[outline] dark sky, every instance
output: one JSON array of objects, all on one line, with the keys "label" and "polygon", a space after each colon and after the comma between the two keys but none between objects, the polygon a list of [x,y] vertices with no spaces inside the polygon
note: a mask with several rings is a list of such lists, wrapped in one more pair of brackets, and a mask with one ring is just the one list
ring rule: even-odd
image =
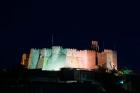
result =
[{"label": "dark sky", "polygon": [[0,67],[11,67],[15,65],[20,63],[21,57],[22,52],[28,52],[31,47],[37,48],[50,47],[51,45],[51,38],[52,32],[54,35],[54,45],[61,45],[65,47],[75,48],[82,49],[86,49],[90,47],[91,40],[95,40],[99,41],[101,49],[108,48],[117,50],[118,54],[118,61],[119,67],[124,67],[124,66],[128,67],[132,69],[140,70],[139,68],[140,64],[139,62],[140,54],[139,56],[140,50],[140,46],[139,27],[137,7],[127,6],[125,7],[121,6],[121,8],[113,7],[113,5],[110,7],[96,7],[87,9],[81,8],[83,14],[79,13],[78,7],[71,7],[65,8],[68,6],[66,5],[63,7],[56,4],[55,2],[53,6],[48,6],[47,2],[24,0],[25,1],[19,0],[21,1],[9,1],[8,4],[6,0],[1,6],[2,11],[0,17],[0,48],[1,52],[0,54],[1,62],[0,60],[1,65]]}]

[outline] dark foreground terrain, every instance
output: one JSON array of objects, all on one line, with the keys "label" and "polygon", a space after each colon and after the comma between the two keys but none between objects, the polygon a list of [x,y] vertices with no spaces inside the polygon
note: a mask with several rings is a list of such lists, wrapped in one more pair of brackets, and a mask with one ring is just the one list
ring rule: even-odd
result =
[{"label": "dark foreground terrain", "polygon": [[[121,77],[117,77],[112,74],[95,72],[90,72],[89,75],[86,73],[84,77],[81,78],[82,82],[79,81],[75,82],[67,82],[67,79],[71,79],[71,76],[73,79],[73,74],[69,72],[69,73],[65,78],[65,74],[61,74],[57,72],[50,72],[34,71],[30,71],[32,72],[25,70],[8,71],[2,70],[4,71],[0,71],[0,93],[140,93],[140,76],[138,75],[129,75]],[[93,80],[90,79],[93,78]],[[62,81],[61,79],[62,77]],[[88,77],[89,76],[91,77]],[[85,80],[82,80],[83,79]],[[89,80],[91,81],[88,81]]]},{"label": "dark foreground terrain", "polygon": [[10,83],[7,87],[3,88],[0,89],[0,93],[8,93],[12,92],[12,93],[16,92],[21,93],[92,93],[92,92],[96,93],[100,92],[98,93],[105,93],[103,92],[104,90],[100,88],[99,87],[99,86],[92,85],[88,84],[65,84],[49,83],[41,83],[37,82],[39,83],[26,84],[10,85]]}]

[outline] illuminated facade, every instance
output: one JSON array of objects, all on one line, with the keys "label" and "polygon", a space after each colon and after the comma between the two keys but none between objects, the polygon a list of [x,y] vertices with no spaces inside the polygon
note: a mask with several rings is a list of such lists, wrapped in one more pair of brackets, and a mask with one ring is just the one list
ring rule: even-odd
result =
[{"label": "illuminated facade", "polygon": [[98,65],[101,67],[107,68],[109,70],[116,69],[117,71],[117,55],[116,51],[112,51],[112,50],[105,49],[103,52],[99,53],[98,54]]},{"label": "illuminated facade", "polygon": [[109,70],[116,69],[117,71],[117,55],[115,51],[105,49],[103,52],[99,52],[99,48],[98,43],[97,41],[92,41],[92,50],[79,50],[75,49],[63,48],[59,46],[52,46],[52,48],[35,49],[31,49],[28,57],[27,54],[23,54],[22,59],[22,60],[21,64],[26,66],[29,69],[35,69],[50,70],[50,71],[54,70],[56,71],[61,69],[62,68],[74,68],[85,69],[89,70],[96,69],[100,66],[101,67],[103,67]]},{"label": "illuminated facade", "polygon": [[29,55],[24,53],[22,56],[21,64],[25,66],[25,67],[29,67],[28,66]]}]

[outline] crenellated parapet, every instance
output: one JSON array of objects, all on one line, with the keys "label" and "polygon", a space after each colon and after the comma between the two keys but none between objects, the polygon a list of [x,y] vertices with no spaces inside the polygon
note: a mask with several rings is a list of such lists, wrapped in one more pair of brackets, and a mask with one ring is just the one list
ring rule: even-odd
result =
[{"label": "crenellated parapet", "polygon": [[30,54],[25,54],[25,52],[22,56],[21,64],[28,68],[29,69],[34,69],[51,70],[59,70],[64,67],[77,68],[82,68],[90,70],[91,69],[95,69],[99,67],[97,66],[103,67],[109,70],[116,69],[117,71],[117,55],[116,51],[115,51],[108,49],[103,50],[105,51],[100,52],[98,51],[99,47],[97,42],[92,42],[92,50],[80,50],[72,48],[64,48],[60,46],[52,46],[52,48],[44,48],[40,49],[34,48],[30,49]]}]

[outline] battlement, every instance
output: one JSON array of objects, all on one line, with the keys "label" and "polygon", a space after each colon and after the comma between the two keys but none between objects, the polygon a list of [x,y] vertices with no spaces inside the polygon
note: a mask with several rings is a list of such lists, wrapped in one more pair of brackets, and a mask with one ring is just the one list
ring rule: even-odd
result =
[{"label": "battlement", "polygon": [[[117,55],[115,51],[108,49],[103,49],[105,50],[101,52],[97,51],[99,50],[98,42],[96,42],[92,41],[92,50],[80,50],[73,48],[64,48],[60,46],[52,46],[52,48],[44,48],[40,49],[36,48],[31,48],[29,56],[28,57],[25,53],[24,55],[23,53],[22,60],[21,64],[26,65],[27,68],[30,69],[34,69],[51,70],[61,70],[59,69],[67,67],[74,68],[90,69],[95,69],[99,66],[105,67],[106,68],[110,70],[115,68],[116,70],[117,68]],[[98,65],[97,63],[98,61]]]}]

